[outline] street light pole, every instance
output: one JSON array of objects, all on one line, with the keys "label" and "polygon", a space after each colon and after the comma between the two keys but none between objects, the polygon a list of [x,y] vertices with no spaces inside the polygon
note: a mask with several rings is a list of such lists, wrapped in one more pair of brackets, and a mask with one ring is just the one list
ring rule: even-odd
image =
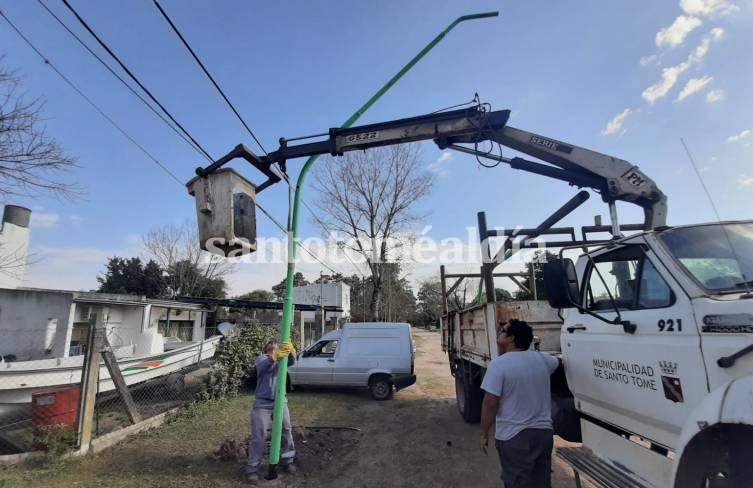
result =
[{"label": "street light pole", "polygon": [[[318,157],[313,155],[307,159],[297,179],[293,204],[292,215],[287,233],[288,259],[286,289],[281,326],[281,342],[289,341],[292,322],[293,300],[293,281],[297,248],[296,241],[303,184],[311,167]],[[445,37],[455,26],[462,22],[472,20],[499,16],[497,12],[487,12],[458,17],[445,29],[441,32],[415,56],[362,106],[347,119],[341,128],[349,128],[385,93],[398,81],[419,61]],[[286,388],[287,370],[287,358],[283,358],[279,362],[272,431],[268,479],[274,479],[277,475],[276,470],[280,457],[281,440]]]}]

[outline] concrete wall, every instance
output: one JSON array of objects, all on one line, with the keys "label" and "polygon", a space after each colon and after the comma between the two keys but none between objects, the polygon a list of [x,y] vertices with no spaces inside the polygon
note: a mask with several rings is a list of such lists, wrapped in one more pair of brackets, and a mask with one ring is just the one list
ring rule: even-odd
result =
[{"label": "concrete wall", "polygon": [[[0,355],[14,354],[19,360],[32,360],[67,356],[66,341],[73,302],[73,294],[65,292],[0,289]],[[46,346],[51,346],[49,354],[45,353]]]},{"label": "concrete wall", "polygon": [[[326,317],[337,317],[338,319],[350,316],[350,288],[347,284],[341,283],[331,283],[327,284],[314,284],[298,287],[294,287],[294,302],[298,304],[319,305],[339,307],[343,309],[343,312],[328,312]],[[306,312],[307,319],[311,318],[313,321],[313,312]]]},{"label": "concrete wall", "polygon": [[135,305],[110,305],[103,307],[107,312],[107,336],[111,346],[116,347],[131,345],[136,343],[141,333],[142,323],[142,319],[144,307]]},{"label": "concrete wall", "polygon": [[[204,338],[205,318],[206,311],[198,310],[190,310],[170,308],[170,321],[189,321],[193,322],[193,335],[192,340],[201,340]],[[167,320],[167,315],[168,307],[152,305],[148,324],[148,328],[157,332],[158,328],[159,322]]]}]

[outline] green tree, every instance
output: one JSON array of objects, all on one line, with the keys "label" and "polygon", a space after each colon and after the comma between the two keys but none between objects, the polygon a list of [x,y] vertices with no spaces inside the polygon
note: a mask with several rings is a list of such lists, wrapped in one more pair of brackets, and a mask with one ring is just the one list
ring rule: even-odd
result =
[{"label": "green tree", "polygon": [[241,300],[260,301],[267,302],[271,301],[275,301],[275,294],[267,290],[257,289],[250,292],[241,295],[234,298]]},{"label": "green tree", "polygon": [[108,259],[105,273],[97,278],[100,286],[98,291],[105,293],[114,293],[142,295],[152,298],[164,296],[166,285],[163,275],[163,271],[158,264],[151,260],[144,264],[139,257],[125,258],[115,256]]},{"label": "green tree", "polygon": [[174,263],[167,268],[167,280],[170,285],[169,290],[169,295],[174,296],[190,296],[216,298],[224,298],[226,295],[226,283],[223,277],[208,277],[196,263],[188,260],[182,260]]},{"label": "green tree", "polygon": [[433,325],[438,323],[442,310],[442,301],[441,282],[438,280],[428,280],[421,283],[417,295],[418,303],[417,312],[417,316],[420,321],[420,325]]},{"label": "green tree", "polygon": [[495,301],[510,301],[514,300],[512,295],[508,290],[500,288],[495,288]]},{"label": "green tree", "polygon": [[[276,299],[281,302],[285,299],[287,279],[288,278],[284,278],[281,282],[276,285],[272,286],[272,291]],[[303,286],[310,284],[301,272],[295,272],[294,279],[293,283],[294,287]]]},{"label": "green tree", "polygon": [[[549,251],[537,251],[533,260],[525,265],[529,274],[533,271],[536,290],[536,298],[539,300],[546,300],[547,298],[544,285],[543,272],[543,268],[545,263],[559,258],[557,254]],[[533,294],[523,290],[518,290],[513,294],[514,300],[533,300],[534,298]]]}]

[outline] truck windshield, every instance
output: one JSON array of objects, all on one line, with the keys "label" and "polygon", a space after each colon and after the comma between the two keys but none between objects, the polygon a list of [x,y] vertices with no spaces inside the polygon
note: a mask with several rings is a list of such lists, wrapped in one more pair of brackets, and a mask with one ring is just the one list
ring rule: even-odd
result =
[{"label": "truck windshield", "polygon": [[712,293],[734,293],[753,288],[753,235],[753,222],[745,223],[713,224],[694,227],[671,229],[661,234],[660,239],[682,266],[703,288]]}]

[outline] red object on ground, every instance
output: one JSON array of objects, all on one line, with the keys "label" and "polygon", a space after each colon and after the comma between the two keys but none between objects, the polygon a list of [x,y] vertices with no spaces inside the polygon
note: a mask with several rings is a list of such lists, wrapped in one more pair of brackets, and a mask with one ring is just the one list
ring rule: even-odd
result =
[{"label": "red object on ground", "polygon": [[35,447],[46,449],[43,440],[46,434],[75,431],[81,394],[81,389],[79,385],[70,385],[72,386],[59,387],[42,391],[32,394],[32,420],[34,427]]}]

